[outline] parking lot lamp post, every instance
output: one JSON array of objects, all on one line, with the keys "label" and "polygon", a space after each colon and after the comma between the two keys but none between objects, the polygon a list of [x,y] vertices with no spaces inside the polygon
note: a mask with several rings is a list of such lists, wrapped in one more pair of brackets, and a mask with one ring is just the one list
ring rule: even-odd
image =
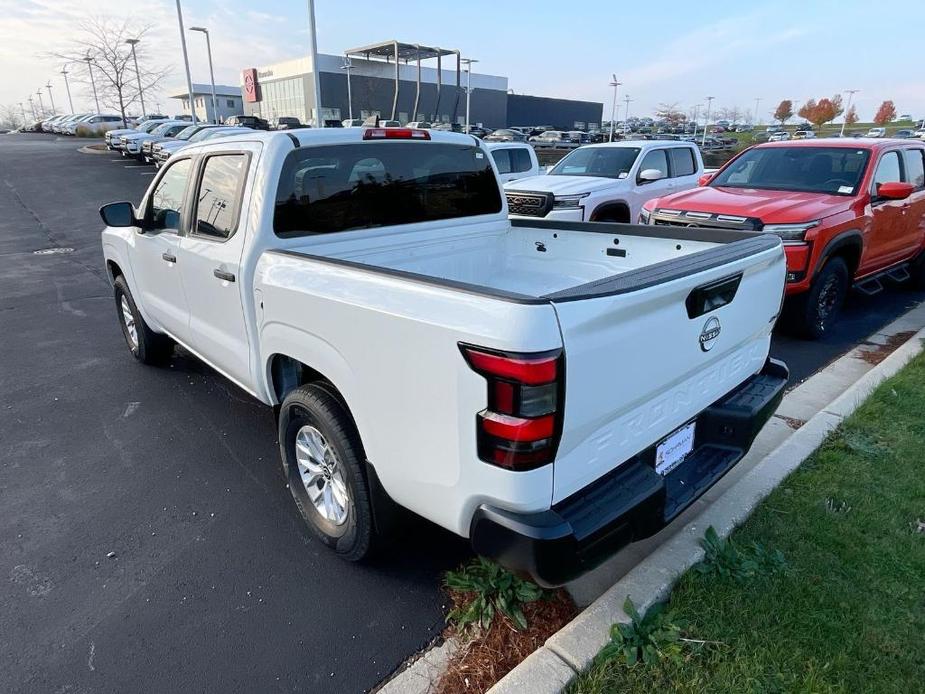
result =
[{"label": "parking lot lamp post", "polygon": [[146,115],[139,69],[138,68],[137,58],[135,46],[141,40],[137,39],[126,39],[125,43],[131,46],[131,50],[135,69],[141,109],[142,113],[142,117]]},{"label": "parking lot lamp post", "polygon": [[349,57],[345,55],[343,66],[342,64],[341,69],[346,71],[347,83],[348,114],[348,118],[352,121],[353,119],[350,72],[352,65]]},{"label": "parking lot lamp post", "polygon": [[35,104],[34,103],[33,98],[30,94],[27,99],[30,105],[30,109],[32,113],[33,119],[35,121],[39,120],[38,119],[35,108]]},{"label": "parking lot lamp post", "polygon": [[711,110],[712,101],[714,100],[715,96],[706,96],[707,106],[706,115],[703,134],[702,137],[701,147],[705,146],[705,141],[707,133],[710,120]]},{"label": "parking lot lamp post", "polygon": [[472,90],[471,87],[471,65],[479,61],[476,59],[465,58],[460,61],[466,65],[467,84],[466,85],[466,103],[465,126],[465,131],[468,135],[470,122],[470,99]]},{"label": "parking lot lamp post", "polygon": [[754,125],[756,126],[760,124],[759,115],[759,105],[762,100],[761,96],[755,99]]},{"label": "parking lot lamp post", "polygon": [[698,104],[693,107],[693,119],[694,129],[693,136],[695,142],[697,133],[700,105]]},{"label": "parking lot lamp post", "polygon": [[63,75],[71,114],[72,116],[74,113],[74,109],[68,82],[67,75],[66,65],[62,66],[61,74]]},{"label": "parking lot lamp post", "polygon": [[23,102],[18,102],[20,106],[22,114],[23,120],[23,127],[25,127],[27,119],[26,113],[24,107]]},{"label": "parking lot lamp post", "polygon": [[181,5],[180,0],[176,0],[176,5],[182,52],[184,63],[188,94],[189,103],[191,114],[191,121],[194,125],[198,122],[195,109],[195,104],[188,57]]},{"label": "parking lot lamp post", "polygon": [[51,103],[51,108],[53,116],[56,112],[56,108],[54,102],[52,91],[52,85],[49,79],[46,85],[46,87]]},{"label": "parking lot lamp post", "polygon": [[214,123],[218,124],[218,110],[215,86],[214,74],[210,40],[210,36],[207,27],[190,27],[190,31],[196,31],[204,34],[206,39],[211,85],[211,97],[213,109],[213,119]]},{"label": "parking lot lamp post", "polygon": [[41,95],[41,88],[35,93],[38,95],[39,105],[40,110],[39,111],[41,119],[45,117],[45,110],[43,102]]},{"label": "parking lot lamp post", "polygon": [[632,101],[629,95],[625,95],[624,99],[626,104],[625,110],[624,121],[624,135],[625,137],[628,133],[629,104]]},{"label": "parking lot lamp post", "polygon": [[840,133],[840,137],[844,137],[845,128],[846,124],[846,120],[851,107],[852,98],[854,94],[861,90],[853,89],[851,90],[846,90],[848,97],[844,118],[841,126]]},{"label": "parking lot lamp post", "polygon": [[96,112],[100,114],[100,110],[99,103],[97,93],[95,86],[95,82],[93,76],[92,66],[93,58],[88,54],[84,60],[88,66],[88,70],[95,102],[96,108]]},{"label": "parking lot lamp post", "polygon": [[612,109],[610,123],[610,136],[609,141],[613,143],[614,137],[616,104],[618,87],[622,84],[617,79],[616,75],[612,74],[613,79],[608,85],[613,87],[613,92]]},{"label": "parking lot lamp post", "polygon": [[[308,7],[309,43],[313,77],[313,96],[315,108],[315,127],[320,128],[324,127],[324,121],[322,115],[320,76],[318,61],[317,41],[314,0],[307,0]],[[396,72],[398,69],[398,64],[396,59]]]}]

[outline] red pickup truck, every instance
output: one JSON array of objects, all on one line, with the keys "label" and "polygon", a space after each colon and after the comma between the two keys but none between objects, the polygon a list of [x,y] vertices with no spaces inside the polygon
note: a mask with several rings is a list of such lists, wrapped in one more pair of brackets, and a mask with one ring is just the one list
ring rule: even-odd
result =
[{"label": "red pickup truck", "polygon": [[885,277],[899,282],[911,278],[918,288],[925,285],[925,143],[905,140],[840,140],[835,138],[761,144],[743,151],[718,171],[701,177],[699,188],[647,201],[640,215],[640,223],[734,229],[775,233],[783,239],[787,258],[787,280],[784,318],[799,334],[815,339],[829,331],[851,286],[871,295],[880,291]]}]

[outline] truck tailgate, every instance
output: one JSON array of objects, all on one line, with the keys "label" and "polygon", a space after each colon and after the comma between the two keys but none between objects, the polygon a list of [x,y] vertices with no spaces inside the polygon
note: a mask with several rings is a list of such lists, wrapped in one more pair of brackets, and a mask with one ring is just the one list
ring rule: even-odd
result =
[{"label": "truck tailgate", "polygon": [[565,406],[562,436],[554,468],[553,504],[561,501],[692,420],[697,414],[762,368],[768,355],[771,331],[781,306],[786,262],[779,239],[769,235],[747,237],[729,244],[548,296],[557,311],[565,352]]}]

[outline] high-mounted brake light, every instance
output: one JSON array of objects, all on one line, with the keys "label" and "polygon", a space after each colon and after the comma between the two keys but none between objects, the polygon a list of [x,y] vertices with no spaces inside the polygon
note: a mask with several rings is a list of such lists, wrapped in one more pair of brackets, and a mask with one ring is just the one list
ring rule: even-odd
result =
[{"label": "high-mounted brake light", "polygon": [[406,128],[370,128],[365,130],[363,140],[396,139],[430,140],[430,134],[427,130]]},{"label": "high-mounted brake light", "polygon": [[478,453],[480,460],[509,469],[520,471],[533,469],[552,462],[555,457],[562,429],[564,361],[561,350],[536,354],[521,354],[507,353],[461,344],[460,348],[470,367],[486,379],[488,407],[476,415]]}]

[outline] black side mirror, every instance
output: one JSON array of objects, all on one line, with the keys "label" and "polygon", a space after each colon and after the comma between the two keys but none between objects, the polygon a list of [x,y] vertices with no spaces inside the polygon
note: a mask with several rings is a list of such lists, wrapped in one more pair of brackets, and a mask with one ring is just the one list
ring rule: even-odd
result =
[{"label": "black side mirror", "polygon": [[106,225],[112,227],[128,227],[137,226],[133,205],[129,202],[114,202],[102,206],[99,210],[100,215]]}]

